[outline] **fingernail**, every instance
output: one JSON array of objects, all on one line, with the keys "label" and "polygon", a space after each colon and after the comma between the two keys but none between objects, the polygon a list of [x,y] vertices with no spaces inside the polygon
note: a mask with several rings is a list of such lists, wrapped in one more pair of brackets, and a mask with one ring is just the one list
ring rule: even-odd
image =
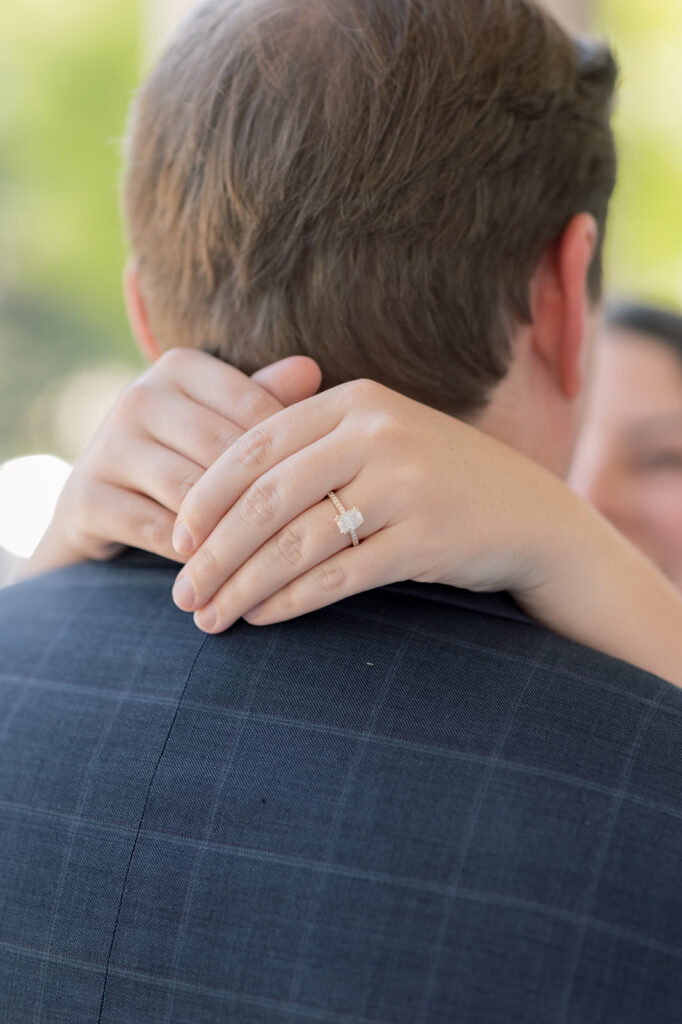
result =
[{"label": "fingernail", "polygon": [[250,610],[244,617],[249,621],[256,619],[260,616],[266,603],[262,602]]},{"label": "fingernail", "polygon": [[190,577],[186,576],[182,576],[177,579],[173,589],[173,599],[177,606],[185,611],[192,611],[196,607],[197,601],[197,596],[195,587]]},{"label": "fingernail", "polygon": [[183,522],[178,522],[175,526],[172,537],[173,548],[181,555],[187,555],[192,553],[195,547],[193,538],[187,526]]},{"label": "fingernail", "polygon": [[203,630],[211,630],[216,627],[218,620],[217,610],[213,604],[209,604],[194,615],[194,620],[197,627]]}]

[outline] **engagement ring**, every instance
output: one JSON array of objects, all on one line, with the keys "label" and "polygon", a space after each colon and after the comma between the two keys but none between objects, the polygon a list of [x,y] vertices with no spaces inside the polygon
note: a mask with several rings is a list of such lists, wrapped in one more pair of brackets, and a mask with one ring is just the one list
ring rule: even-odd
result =
[{"label": "engagement ring", "polygon": [[346,535],[350,534],[354,548],[359,545],[359,541],[356,530],[364,523],[364,517],[357,507],[348,510],[347,511],[333,491],[328,494],[340,515],[334,518],[341,534]]}]

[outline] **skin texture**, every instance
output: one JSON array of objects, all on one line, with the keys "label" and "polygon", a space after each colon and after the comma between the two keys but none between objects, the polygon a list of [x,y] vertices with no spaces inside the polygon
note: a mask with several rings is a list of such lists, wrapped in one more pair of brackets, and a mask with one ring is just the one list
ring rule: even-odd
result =
[{"label": "skin texture", "polygon": [[[134,267],[125,281],[133,328],[154,366],[122,395],[92,444],[77,463],[58,504],[54,519],[28,570],[34,572],[86,558],[110,558],[120,544],[135,545],[186,563],[173,588],[175,601],[205,632],[221,632],[242,616],[255,626],[283,621],[351,595],[404,578],[483,590],[509,589],[528,612],[553,630],[682,684],[682,603],[677,592],[645,557],[559,479],[571,458],[582,404],[583,372],[589,358],[593,314],[584,285],[595,241],[593,218],[580,214],[543,256],[531,282],[531,321],[514,335],[512,368],[475,428],[370,381],[353,381],[315,396],[320,374],[313,361],[295,358],[262,370],[252,379],[200,352],[180,348],[162,354],[149,326]],[[327,491],[334,489],[347,509],[357,503],[365,517],[357,550],[335,528]]]},{"label": "skin texture", "polygon": [[[179,511],[174,544],[182,557],[192,556],[177,580],[173,596],[180,609],[194,613],[198,627],[216,633],[251,611],[248,621],[270,622],[312,610],[361,590],[406,578],[488,589],[511,587],[509,556],[512,552],[522,587],[530,577],[545,576],[546,551],[540,542],[531,556],[537,571],[527,572],[527,545],[509,544],[500,474],[489,473],[493,493],[487,506],[483,489],[476,490],[480,505],[497,509],[489,528],[496,537],[507,534],[507,541],[493,546],[503,564],[492,564],[485,543],[481,547],[481,575],[478,581],[471,562],[450,564],[455,549],[442,525],[433,521],[430,508],[447,506],[431,489],[447,480],[463,424],[384,389],[360,389],[350,383],[320,395],[263,433],[247,435],[240,447],[222,457],[186,498]],[[485,412],[475,422],[480,434],[504,443],[559,477],[567,473],[577,433],[583,387],[583,368],[590,345],[594,317],[585,285],[597,238],[596,222],[586,213],[573,217],[562,236],[545,251],[530,282],[531,323],[518,326],[512,339],[513,357],[509,374],[495,390]],[[284,544],[314,534],[308,518],[326,513],[320,506],[333,488],[343,502],[358,503],[375,535],[352,560],[320,543],[293,561],[277,552],[285,529]],[[133,275],[127,281],[127,297],[134,329],[152,338],[142,295]],[[434,538],[444,549],[440,560],[429,543],[417,553],[425,566],[409,565],[406,552],[413,537]],[[528,533],[527,515],[512,520],[522,538]],[[410,501],[400,502],[409,465]],[[251,474],[236,473],[235,457]],[[246,540],[243,525],[257,527]],[[487,462],[470,459],[471,471]],[[447,519],[458,522],[459,509]],[[290,440],[283,424],[292,424]],[[394,529],[401,523],[405,536]]]},{"label": "skin texture", "polygon": [[531,323],[518,326],[511,340],[513,356],[507,376],[495,389],[486,408],[473,422],[477,428],[519,451],[563,479],[568,475],[583,412],[585,384],[589,371],[599,313],[587,295],[586,282],[597,239],[597,224],[589,214],[580,214],[571,220],[561,237],[545,250],[531,279],[529,288]]},{"label": "skin texture", "polygon": [[571,484],[657,565],[678,587],[682,588],[682,364],[667,347],[655,339],[620,330],[607,332],[596,348],[590,400],[571,474]]},{"label": "skin texture", "polygon": [[320,372],[313,360],[295,356],[265,367],[251,378],[202,352],[176,349],[156,356],[151,368],[122,392],[90,444],[77,460],[61,494],[52,523],[26,567],[24,577],[87,559],[105,560],[115,556],[125,546],[140,547],[172,560],[179,556],[170,541],[180,503],[208,469],[244,432],[281,410],[314,394],[320,385]]}]

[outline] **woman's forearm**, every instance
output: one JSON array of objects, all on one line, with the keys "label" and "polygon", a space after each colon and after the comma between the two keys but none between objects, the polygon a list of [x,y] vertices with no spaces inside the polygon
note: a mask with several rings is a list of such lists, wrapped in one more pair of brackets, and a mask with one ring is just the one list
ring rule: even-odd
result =
[{"label": "woman's forearm", "polygon": [[682,596],[654,565],[596,511],[577,497],[571,502],[564,493],[561,498],[563,511],[559,519],[548,518],[545,579],[530,588],[512,591],[517,601],[527,613],[558,633],[665,678],[676,685],[682,686]]}]

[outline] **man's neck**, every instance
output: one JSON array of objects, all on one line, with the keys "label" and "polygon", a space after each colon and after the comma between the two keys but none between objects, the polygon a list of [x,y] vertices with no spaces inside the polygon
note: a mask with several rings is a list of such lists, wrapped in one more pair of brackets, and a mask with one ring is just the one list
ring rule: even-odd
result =
[{"label": "man's neck", "polygon": [[514,345],[514,355],[507,377],[495,388],[488,406],[471,421],[472,425],[530,458],[563,479],[568,476],[573,448],[573,440],[566,405],[546,371],[533,356],[526,345],[522,342]]}]

